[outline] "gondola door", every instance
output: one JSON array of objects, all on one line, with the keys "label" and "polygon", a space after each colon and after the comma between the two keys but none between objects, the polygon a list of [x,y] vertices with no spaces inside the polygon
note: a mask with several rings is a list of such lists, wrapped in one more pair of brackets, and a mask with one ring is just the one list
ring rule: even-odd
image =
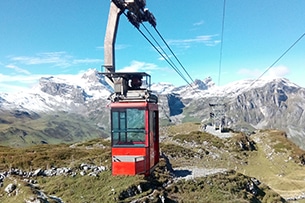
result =
[{"label": "gondola door", "polygon": [[158,127],[159,129],[158,122],[158,109],[157,105],[153,105],[150,107],[149,114],[149,150],[150,156],[149,154],[150,164],[150,170],[151,172],[159,161],[159,134]]}]

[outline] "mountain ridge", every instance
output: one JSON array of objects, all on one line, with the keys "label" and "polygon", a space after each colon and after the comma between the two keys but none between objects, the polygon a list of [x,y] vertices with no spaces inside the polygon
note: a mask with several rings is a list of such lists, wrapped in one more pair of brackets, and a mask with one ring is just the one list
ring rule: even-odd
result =
[{"label": "mountain ridge", "polygon": [[[305,137],[305,130],[301,127],[305,120],[305,89],[291,82],[287,79],[283,78],[268,80],[260,80],[253,82],[253,80],[245,80],[233,82],[224,86],[216,86],[210,77],[203,80],[196,79],[193,84],[176,87],[172,84],[168,83],[160,83],[152,84],[151,88],[153,92],[159,96],[159,106],[161,125],[165,125],[186,122],[190,121],[208,124],[212,122],[210,115],[212,110],[209,104],[214,103],[220,103],[226,106],[225,112],[226,122],[229,128],[238,131],[250,131],[254,129],[275,129],[284,130],[293,141],[304,149],[305,147],[301,140]],[[38,84],[28,91],[15,94],[0,93],[0,104],[1,108],[0,112],[5,110],[10,112],[14,115],[13,111],[28,112],[33,112],[39,115],[44,114],[60,112],[72,113],[80,116],[95,124],[95,126],[101,127],[107,131],[109,127],[109,120],[108,97],[112,91],[105,81],[104,76],[100,75],[96,69],[91,69],[79,75],[62,77],[49,77],[41,78]],[[0,117],[4,124],[7,119],[1,115]]]}]

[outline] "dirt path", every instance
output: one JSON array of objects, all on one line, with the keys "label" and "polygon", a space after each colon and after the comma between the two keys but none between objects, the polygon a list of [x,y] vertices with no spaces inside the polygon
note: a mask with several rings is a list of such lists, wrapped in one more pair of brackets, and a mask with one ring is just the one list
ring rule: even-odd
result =
[{"label": "dirt path", "polygon": [[175,176],[175,179],[188,179],[186,180],[193,179],[199,177],[203,177],[211,175],[218,173],[222,173],[228,170],[224,168],[214,168],[210,169],[206,168],[190,167],[178,167],[180,168],[175,168],[174,167],[173,172]]}]

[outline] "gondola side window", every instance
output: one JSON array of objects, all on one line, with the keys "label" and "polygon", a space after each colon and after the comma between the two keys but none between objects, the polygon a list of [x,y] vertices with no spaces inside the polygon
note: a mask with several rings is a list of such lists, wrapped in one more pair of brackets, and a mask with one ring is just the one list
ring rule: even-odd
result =
[{"label": "gondola side window", "polygon": [[112,112],[112,145],[115,146],[130,145],[143,146],[145,143],[145,118],[144,120],[145,111],[142,109],[130,108],[132,109],[113,109]]}]

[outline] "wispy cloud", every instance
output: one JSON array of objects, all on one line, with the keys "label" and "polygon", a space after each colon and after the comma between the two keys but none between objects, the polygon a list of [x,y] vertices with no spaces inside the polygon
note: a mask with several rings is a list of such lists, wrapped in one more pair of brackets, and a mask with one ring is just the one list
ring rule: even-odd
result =
[{"label": "wispy cloud", "polygon": [[104,61],[100,59],[92,59],[88,58],[86,59],[75,59],[71,62],[74,64],[84,64],[97,63],[101,63]]},{"label": "wispy cloud", "polygon": [[145,72],[150,73],[155,70],[156,70],[160,69],[157,66],[157,65],[150,63],[143,62],[137,61],[132,61],[130,65],[123,68],[117,71],[120,72]]},{"label": "wispy cloud", "polygon": [[57,75],[51,74],[29,74],[31,75],[19,74],[9,75],[0,73],[0,93],[10,93],[24,91],[28,90],[34,86],[38,84],[39,80],[43,77],[48,77],[53,76],[59,78],[63,78],[67,79],[73,83],[76,79],[76,78],[80,78],[86,71],[87,70],[82,70],[75,74],[55,74]]},{"label": "wispy cloud", "polygon": [[242,76],[243,77],[251,78],[255,78],[259,77],[262,73],[262,71],[258,69],[253,69],[241,68],[243,69],[239,69],[237,72],[237,74]]},{"label": "wispy cloud", "polygon": [[199,26],[204,24],[204,21],[203,20],[193,23],[193,26]]},{"label": "wispy cloud", "polygon": [[201,35],[194,38],[184,39],[174,40],[170,40],[167,42],[171,45],[178,46],[182,46],[186,48],[190,47],[192,44],[201,43],[205,44],[207,46],[215,46],[220,43],[220,40],[218,39],[214,39],[219,35]]},{"label": "wispy cloud", "polygon": [[33,56],[10,56],[9,58],[11,62],[26,65],[39,65],[48,64],[52,66],[66,68],[64,67],[69,67],[76,64],[100,63],[103,61],[100,59],[88,59],[90,58],[82,59],[77,59],[71,55],[65,52],[46,52],[44,53],[39,53]]},{"label": "wispy cloud", "polygon": [[270,75],[268,76],[274,78],[278,78],[287,77],[290,73],[290,71],[288,67],[284,66],[276,66],[278,67],[274,67],[269,70],[267,75]]},{"label": "wispy cloud", "polygon": [[18,66],[11,64],[7,65],[4,67],[11,69],[12,69],[18,73],[22,73],[28,75],[32,74],[27,70],[20,68]]},{"label": "wispy cloud", "polygon": [[[101,65],[103,61],[102,59],[90,58],[77,58],[71,55],[66,52],[46,52],[42,53],[38,53],[32,56],[7,56],[8,60],[6,63],[0,62],[0,65],[6,69],[0,73],[0,92],[7,92],[19,90],[30,87],[38,83],[39,79],[42,77],[48,77],[51,75],[43,74],[34,74],[36,68],[38,67],[41,68],[44,64],[49,68],[56,67],[64,68],[71,67],[77,67],[78,71],[80,67],[84,66],[83,69],[89,68],[88,65],[97,64]],[[54,72],[50,70],[49,73]],[[10,71],[6,70],[10,69]]]},{"label": "wispy cloud", "polygon": [[[284,66],[275,66],[277,67],[273,67],[267,72],[263,75],[263,78],[273,79],[274,78],[281,78],[286,77],[289,75],[290,71],[288,67]],[[263,74],[265,70],[257,69],[249,69],[243,68],[238,71],[238,74],[248,78],[253,78],[255,79],[259,77]]]},{"label": "wispy cloud", "polygon": [[37,80],[45,75],[32,74],[28,75],[19,74],[15,75],[10,75],[0,74],[0,82],[2,83],[6,83],[17,82],[22,83],[29,84],[37,82]]},{"label": "wispy cloud", "polygon": [[5,93],[17,92],[22,91],[28,89],[38,82],[39,78],[43,77],[40,75],[30,74],[31,75],[24,74],[6,75],[0,73],[0,92],[7,92]]},{"label": "wispy cloud", "polygon": [[64,66],[64,67],[69,65],[69,62],[73,57],[69,55],[65,52],[48,52],[44,53],[39,53],[34,56],[18,56],[10,57],[10,60],[14,62],[16,62],[27,65],[35,65],[48,64],[52,64],[56,66]]},{"label": "wispy cloud", "polygon": [[18,92],[25,91],[29,89],[28,87],[18,86],[14,84],[9,84],[1,83],[0,81],[0,93],[13,93]]}]

